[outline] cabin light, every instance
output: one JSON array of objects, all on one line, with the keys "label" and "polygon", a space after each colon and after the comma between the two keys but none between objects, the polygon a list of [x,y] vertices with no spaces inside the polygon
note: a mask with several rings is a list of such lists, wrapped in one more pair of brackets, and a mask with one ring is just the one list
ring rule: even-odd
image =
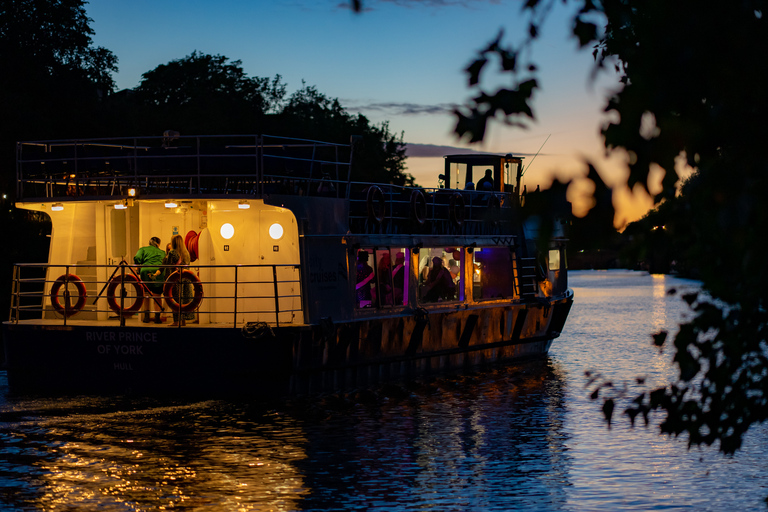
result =
[{"label": "cabin light", "polygon": [[249,209],[250,207],[250,203],[249,205],[248,201],[243,200],[238,203],[238,208],[241,209]]},{"label": "cabin light", "polygon": [[132,187],[127,189],[127,195],[130,197],[136,197],[137,195],[137,189]]},{"label": "cabin light", "polygon": [[122,203],[117,203],[114,205],[114,209],[119,210],[123,210],[128,208],[127,203],[127,201]]},{"label": "cabin light", "polygon": [[273,223],[269,228],[269,234],[272,239],[277,240],[283,237],[284,231],[283,227],[278,223]]},{"label": "cabin light", "polygon": [[234,234],[234,229],[233,225],[229,223],[226,223],[222,225],[220,229],[220,233],[223,238],[228,240],[232,238]]},{"label": "cabin light", "polygon": [[165,202],[165,207],[168,208],[175,208],[179,205],[174,201],[170,200]]},{"label": "cabin light", "polygon": [[62,203],[54,203],[53,205],[52,203],[51,210],[54,211],[61,211],[65,208],[64,207]]}]

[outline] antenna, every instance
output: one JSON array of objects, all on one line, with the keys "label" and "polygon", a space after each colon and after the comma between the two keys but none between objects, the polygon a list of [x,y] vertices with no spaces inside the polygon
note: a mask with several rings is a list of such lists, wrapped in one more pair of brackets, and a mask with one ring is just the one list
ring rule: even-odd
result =
[{"label": "antenna", "polygon": [[543,147],[551,136],[551,134],[548,135],[548,136],[537,152],[534,156],[529,163],[529,165],[525,168],[521,174],[521,178],[525,173],[529,169],[531,165],[540,152]]}]

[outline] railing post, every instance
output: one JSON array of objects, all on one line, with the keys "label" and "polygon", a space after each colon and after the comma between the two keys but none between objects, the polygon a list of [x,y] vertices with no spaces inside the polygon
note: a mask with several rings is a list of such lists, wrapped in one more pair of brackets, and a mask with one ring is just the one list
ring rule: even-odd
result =
[{"label": "railing post", "polygon": [[279,302],[278,289],[277,278],[276,265],[272,265],[273,275],[274,294],[275,298],[275,314],[276,318],[275,319],[276,327],[279,327]]},{"label": "railing post", "polygon": [[237,290],[238,282],[238,266],[235,266],[234,290],[234,326],[236,329],[237,325],[237,302],[238,298],[237,294],[238,288]]},{"label": "railing post", "polygon": [[119,317],[120,327],[125,327],[124,305],[125,293],[125,265],[121,265],[121,274],[120,297],[120,308]]}]

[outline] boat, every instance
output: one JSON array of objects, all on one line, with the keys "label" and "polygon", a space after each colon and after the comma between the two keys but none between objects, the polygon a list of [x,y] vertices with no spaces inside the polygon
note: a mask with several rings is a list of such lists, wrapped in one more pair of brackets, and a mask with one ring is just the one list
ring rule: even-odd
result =
[{"label": "boat", "polygon": [[[547,240],[539,241],[537,224],[523,215],[525,195],[520,192],[523,158],[512,154],[463,154],[446,156],[434,189],[351,181],[357,139],[341,144],[266,135],[185,136],[169,131],[162,136],[18,142],[16,207],[50,216],[52,227],[47,263],[18,263],[13,268],[11,312],[3,330],[9,387],[21,390],[231,390],[247,392],[306,392],[363,386],[505,361],[545,356],[563,328],[574,298],[567,281],[566,240],[561,224]],[[160,283],[149,283],[132,257],[155,236],[161,250],[175,236],[181,237],[190,260],[159,265]]]}]

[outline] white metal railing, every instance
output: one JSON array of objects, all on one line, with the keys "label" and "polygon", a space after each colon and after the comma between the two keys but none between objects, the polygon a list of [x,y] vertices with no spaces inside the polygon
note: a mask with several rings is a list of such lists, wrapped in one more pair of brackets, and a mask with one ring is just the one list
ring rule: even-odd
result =
[{"label": "white metal railing", "polygon": [[276,326],[283,324],[304,324],[300,269],[300,265],[232,265],[156,266],[164,274],[170,274],[165,281],[141,281],[140,267],[123,262],[118,265],[97,265],[15,264],[13,273],[11,306],[9,320],[14,323],[43,320],[66,325],[74,321],[97,324],[112,323],[119,325],[155,325],[142,323],[139,318],[149,306],[152,314],[163,306],[165,315],[177,314],[194,315],[194,320],[186,320],[186,326],[241,326],[255,322]]}]

